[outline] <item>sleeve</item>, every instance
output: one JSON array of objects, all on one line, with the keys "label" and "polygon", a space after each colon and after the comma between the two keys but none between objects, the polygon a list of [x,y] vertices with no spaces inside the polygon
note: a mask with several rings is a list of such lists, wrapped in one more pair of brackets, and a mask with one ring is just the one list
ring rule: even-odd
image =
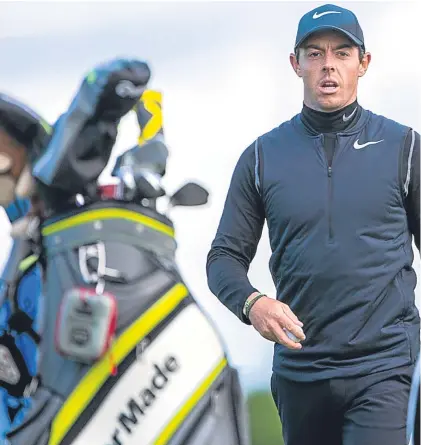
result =
[{"label": "sleeve", "polygon": [[404,192],[405,204],[407,214],[409,230],[413,236],[416,247],[420,252],[420,166],[420,135],[412,129],[407,135],[403,151],[402,174]]},{"label": "sleeve", "polygon": [[250,324],[243,313],[243,307],[248,296],[257,290],[251,284],[247,276],[250,264],[254,258],[261,236],[265,218],[264,210],[259,190],[260,185],[259,178],[260,167],[257,141],[243,152],[234,170],[219,225],[207,259],[207,274],[209,288],[218,299],[245,324]]}]

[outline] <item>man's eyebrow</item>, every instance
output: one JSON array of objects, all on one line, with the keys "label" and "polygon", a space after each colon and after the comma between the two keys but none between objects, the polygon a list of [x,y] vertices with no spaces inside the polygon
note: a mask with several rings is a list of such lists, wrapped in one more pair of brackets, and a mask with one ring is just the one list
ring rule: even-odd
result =
[{"label": "man's eyebrow", "polygon": [[316,44],[314,44],[310,43],[305,45],[304,44],[303,49],[307,50],[308,49],[315,49],[323,51],[322,50],[324,49]]},{"label": "man's eyebrow", "polygon": [[[322,51],[325,49],[316,44],[310,43],[303,46],[303,49],[307,50],[308,49],[316,49]],[[354,46],[350,43],[343,43],[332,49],[336,50],[345,49],[349,49],[353,47]]]},{"label": "man's eyebrow", "polygon": [[356,46],[349,43],[344,43],[340,45],[339,45],[335,48],[334,48],[335,50],[346,49],[350,49],[354,46]]}]

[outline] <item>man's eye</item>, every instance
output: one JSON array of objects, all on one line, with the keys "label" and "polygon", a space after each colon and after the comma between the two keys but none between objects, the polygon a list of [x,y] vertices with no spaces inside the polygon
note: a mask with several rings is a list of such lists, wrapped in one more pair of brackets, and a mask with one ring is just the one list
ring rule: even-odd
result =
[{"label": "man's eye", "polygon": [[312,58],[319,56],[321,53],[322,52],[310,52],[308,56]]},{"label": "man's eye", "polygon": [[339,51],[338,54],[340,57],[348,57],[349,55],[349,53],[344,51]]}]

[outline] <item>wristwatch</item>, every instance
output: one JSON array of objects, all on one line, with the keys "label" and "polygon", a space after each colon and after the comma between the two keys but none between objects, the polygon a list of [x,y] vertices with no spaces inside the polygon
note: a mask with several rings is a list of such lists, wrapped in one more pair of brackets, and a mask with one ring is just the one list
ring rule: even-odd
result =
[{"label": "wristwatch", "polygon": [[257,293],[253,298],[247,299],[244,305],[243,309],[243,313],[247,319],[248,320],[249,320],[249,316],[251,309],[256,302],[261,298],[268,295],[262,293]]}]

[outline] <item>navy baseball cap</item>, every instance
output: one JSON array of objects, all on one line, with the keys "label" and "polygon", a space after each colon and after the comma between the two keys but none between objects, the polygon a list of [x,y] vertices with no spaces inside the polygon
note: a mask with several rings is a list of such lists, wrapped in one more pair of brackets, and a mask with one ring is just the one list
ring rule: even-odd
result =
[{"label": "navy baseball cap", "polygon": [[294,49],[295,51],[303,41],[312,34],[317,31],[327,29],[332,29],[343,33],[357,45],[361,47],[365,51],[364,37],[363,32],[360,26],[357,18],[355,14],[349,10],[332,4],[327,4],[314,9],[303,16],[300,20],[298,27]]}]

